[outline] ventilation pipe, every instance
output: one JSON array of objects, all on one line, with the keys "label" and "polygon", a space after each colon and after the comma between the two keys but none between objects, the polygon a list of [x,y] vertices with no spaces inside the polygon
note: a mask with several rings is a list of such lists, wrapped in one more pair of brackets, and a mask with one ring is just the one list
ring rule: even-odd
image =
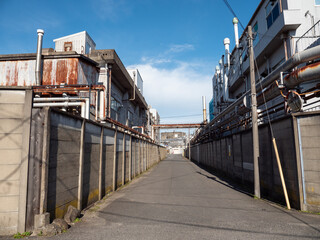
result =
[{"label": "ventilation pipe", "polygon": [[214,108],[214,116],[218,114],[219,112],[218,104],[219,94],[219,89],[220,73],[220,67],[216,65],[215,74],[212,80],[213,82],[213,92]]},{"label": "ventilation pipe", "polygon": [[230,53],[229,48],[230,44],[230,40],[229,38],[225,38],[224,41],[225,51],[225,53],[226,63],[229,71],[230,65]]},{"label": "ventilation pipe", "polygon": [[235,40],[236,48],[240,47],[239,46],[239,41],[238,26],[238,19],[235,17],[234,16],[232,23],[233,21],[234,28]]},{"label": "ventilation pipe", "polygon": [[38,36],[37,46],[36,63],[35,73],[36,85],[38,86],[42,84],[41,73],[41,66],[42,48],[42,44],[44,32],[44,30],[40,29],[37,30]]},{"label": "ventilation pipe", "polygon": [[[229,98],[229,89],[228,91],[229,84],[229,80],[228,75],[229,77],[230,63],[230,53],[229,48],[230,44],[230,40],[229,38],[225,38],[224,40],[225,50],[226,68],[225,66],[224,69],[223,73],[221,73],[223,76],[223,98],[225,103],[235,102],[234,101],[236,100],[234,99]],[[223,65],[224,67],[224,64]]]},{"label": "ventilation pipe", "polygon": [[[260,82],[256,84],[256,88],[257,92],[259,92],[271,84],[276,80],[279,79],[280,72],[285,72],[297,66],[302,63],[314,60],[320,57],[320,46],[317,46],[297,53],[285,62],[280,65],[265,78]],[[222,118],[234,110],[234,108],[242,104],[245,98],[251,92],[250,90],[246,92],[239,98],[225,109],[220,114],[216,116],[214,120],[210,122],[211,127],[213,125]],[[291,86],[292,81],[289,76],[284,82],[285,86]],[[299,84],[305,81],[299,80],[300,81],[295,84]],[[277,95],[281,94],[278,90]],[[306,75],[309,73],[306,71]],[[303,67],[300,71],[305,68]],[[311,66],[312,71],[314,71]],[[315,74],[314,72],[311,74]]]},{"label": "ventilation pipe", "polygon": [[203,105],[203,121],[206,125],[207,121],[207,117],[206,114],[207,116],[206,111],[206,97],[204,96],[202,97]]}]

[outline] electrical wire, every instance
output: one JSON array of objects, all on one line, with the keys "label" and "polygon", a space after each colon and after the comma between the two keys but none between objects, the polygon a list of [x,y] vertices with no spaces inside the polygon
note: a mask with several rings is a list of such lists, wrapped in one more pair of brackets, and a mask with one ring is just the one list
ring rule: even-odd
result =
[{"label": "electrical wire", "polygon": [[223,0],[225,4],[231,12],[235,18],[236,17],[238,19],[239,23],[243,30],[244,30],[244,26],[242,24],[240,20],[235,13],[232,8],[228,1],[229,0]]},{"label": "electrical wire", "polygon": [[[266,111],[268,121],[270,128],[272,139],[274,138],[274,134],[271,121],[268,107],[267,106],[265,95],[263,90],[262,92],[263,100],[264,100],[264,104]],[[257,69],[258,76],[260,76],[259,70],[255,56],[254,50],[252,45],[253,56],[255,64],[256,69]],[[260,87],[262,91],[263,89],[261,81],[259,81]]]}]

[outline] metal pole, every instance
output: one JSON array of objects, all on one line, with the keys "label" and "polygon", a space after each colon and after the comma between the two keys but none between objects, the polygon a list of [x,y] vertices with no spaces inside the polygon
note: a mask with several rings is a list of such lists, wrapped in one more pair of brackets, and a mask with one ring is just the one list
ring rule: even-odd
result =
[{"label": "metal pole", "polygon": [[81,211],[82,210],[83,192],[83,182],[84,164],[84,157],[85,139],[85,131],[86,127],[85,126],[86,122],[84,118],[82,121],[81,133],[80,144],[79,167],[79,171],[78,186],[78,194],[77,209]]},{"label": "metal pole", "polygon": [[249,43],[250,67],[251,92],[252,118],[252,124],[253,146],[253,152],[254,174],[254,193],[257,198],[260,198],[260,188],[259,167],[259,146],[258,125],[257,103],[256,96],[256,85],[255,80],[254,63],[253,46],[252,27],[248,26]]},{"label": "metal pole", "polygon": [[122,148],[123,146],[122,150],[123,154],[122,161],[122,185],[125,185],[125,174],[126,168],[125,170],[126,166],[126,135],[127,134],[123,133],[123,144]]},{"label": "metal pole", "polygon": [[113,154],[114,152],[113,161],[113,191],[115,191],[117,186],[116,180],[117,182],[116,173],[116,166],[117,156],[116,158],[117,152],[117,129],[115,129],[114,138],[114,150]]},{"label": "metal pole", "polygon": [[108,75],[109,73],[108,78],[108,117],[111,118],[111,97],[112,93],[111,90],[112,86],[111,88],[112,80],[112,65],[110,64],[108,64]]},{"label": "metal pole", "polygon": [[130,135],[129,146],[129,181],[133,180],[132,179],[132,135]]},{"label": "metal pole", "polygon": [[191,145],[190,141],[191,143],[190,132],[190,127],[188,130],[188,136],[189,144],[188,142],[189,146],[188,151],[189,152],[188,155],[189,160],[191,160]]},{"label": "metal pole", "polygon": [[102,166],[103,168],[103,151],[104,137],[103,139],[104,135],[104,129],[105,128],[101,127],[100,140],[100,145],[99,162],[99,200],[103,199],[102,198],[102,181],[105,179],[102,179],[102,175],[103,171]]}]

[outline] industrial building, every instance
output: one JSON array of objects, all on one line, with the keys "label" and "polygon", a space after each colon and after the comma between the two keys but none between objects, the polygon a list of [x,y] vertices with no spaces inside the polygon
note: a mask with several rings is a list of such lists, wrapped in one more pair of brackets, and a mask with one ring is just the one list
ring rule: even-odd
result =
[{"label": "industrial building", "polygon": [[170,154],[183,154],[185,147],[186,149],[187,136],[185,132],[178,132],[174,131],[172,132],[162,132],[161,135],[161,144],[162,144],[167,147],[168,151],[169,149]]},{"label": "industrial building", "polygon": [[[288,105],[284,109],[283,104],[284,94],[288,99],[299,98],[295,92],[299,93],[302,98],[300,102],[302,111],[306,111],[319,110],[319,97],[312,92],[317,88],[317,77],[316,72],[313,72],[314,79],[295,79],[296,72],[292,72],[292,68],[287,69],[282,67],[288,60],[296,54],[319,44],[320,21],[320,7],[314,0],[302,1],[261,1],[259,5],[248,24],[252,26],[253,36],[254,34],[253,45],[255,60],[255,65],[259,67],[255,71],[256,84],[260,82],[265,86],[270,85],[264,91],[265,98],[268,103],[267,106],[275,111],[269,111],[272,118],[281,117],[289,111],[296,111]],[[238,21],[235,17],[233,21],[235,33],[235,48],[230,52],[230,38],[225,38],[223,42],[225,46],[225,50],[216,69],[213,79],[213,116],[217,116],[232,103],[244,95],[250,88],[250,77],[248,51],[248,38],[246,29],[240,37],[238,37]],[[282,94],[278,91],[274,90],[278,87],[269,83],[275,80],[270,80],[271,73],[278,69],[276,78],[283,78],[287,87]],[[263,97],[260,93],[258,96],[259,111],[263,113],[266,107],[264,104]],[[314,59],[301,63],[297,63],[294,67],[299,69],[312,63],[316,64]],[[250,99],[246,98],[243,107],[250,104]],[[309,69],[313,68],[318,65],[312,65]]]},{"label": "industrial building", "polygon": [[157,135],[148,136],[149,131],[142,131],[151,127],[148,124],[160,119],[159,115],[154,109],[150,112],[143,94],[143,80],[136,69],[138,78],[133,80],[114,49],[97,50],[94,42],[86,31],[55,39],[55,49],[42,47],[43,30],[38,30],[38,38],[37,53],[0,55],[0,166],[0,204],[6,208],[0,208],[0,234],[12,234],[41,228],[56,218],[63,218],[70,206],[82,210],[131,180],[165,157],[167,151],[151,138],[158,139]]},{"label": "industrial building", "polygon": [[[234,29],[234,48],[230,50],[230,39],[226,38],[222,41],[224,45],[224,50],[212,79],[213,89],[213,97],[209,108],[210,112],[210,122],[204,127],[197,131],[191,142],[190,158],[199,163],[212,168],[248,186],[258,186],[262,197],[283,203],[286,195],[283,189],[287,188],[289,198],[293,207],[304,210],[319,211],[320,187],[319,149],[320,85],[320,5],[319,1],[309,0],[262,0],[239,38],[239,20],[235,17],[232,22]],[[256,138],[258,143],[254,146],[252,130],[253,122],[253,105],[252,98],[256,99],[258,133]],[[251,93],[251,86],[255,87],[256,94]],[[281,176],[281,163],[283,170],[284,181]],[[258,152],[257,158],[253,156],[253,152]],[[278,155],[274,152],[276,144]],[[249,28],[253,30],[251,38]]]}]

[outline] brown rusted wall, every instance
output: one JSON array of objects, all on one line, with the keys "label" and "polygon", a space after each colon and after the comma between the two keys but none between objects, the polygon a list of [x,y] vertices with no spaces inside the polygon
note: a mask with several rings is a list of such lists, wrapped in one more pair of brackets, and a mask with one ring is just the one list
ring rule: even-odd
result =
[{"label": "brown rusted wall", "polygon": [[[58,59],[43,59],[43,74],[42,85],[59,85],[64,83],[69,85],[74,84],[96,84],[98,76],[98,71],[96,67],[89,62],[85,62],[78,58],[62,58]],[[18,60],[14,61],[0,61],[0,86],[30,86],[35,85],[35,60]]]}]

